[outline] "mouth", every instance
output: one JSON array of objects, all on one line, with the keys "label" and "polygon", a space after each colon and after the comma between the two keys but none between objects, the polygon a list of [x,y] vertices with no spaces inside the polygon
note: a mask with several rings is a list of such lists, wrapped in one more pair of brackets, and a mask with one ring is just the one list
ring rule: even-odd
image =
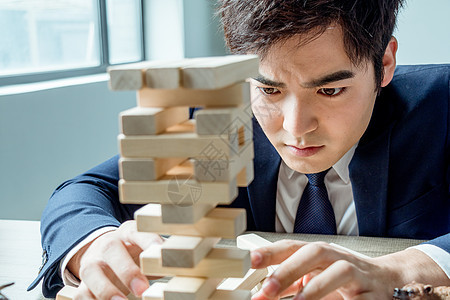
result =
[{"label": "mouth", "polygon": [[296,156],[301,157],[308,157],[316,154],[320,151],[325,147],[324,145],[320,146],[308,146],[298,147],[291,145],[286,145],[290,151],[292,153]]}]

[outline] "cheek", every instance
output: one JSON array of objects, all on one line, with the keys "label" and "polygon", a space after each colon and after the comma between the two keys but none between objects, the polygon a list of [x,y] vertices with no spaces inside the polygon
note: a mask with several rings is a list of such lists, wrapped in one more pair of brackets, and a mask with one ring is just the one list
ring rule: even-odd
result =
[{"label": "cheek", "polygon": [[344,122],[343,126],[348,129],[346,133],[351,136],[354,137],[355,141],[360,139],[363,134],[367,128],[373,111],[374,100],[366,94],[367,95],[360,95],[352,104],[347,107],[345,114]]},{"label": "cheek", "polygon": [[333,137],[342,142],[345,142],[346,146],[351,146],[359,140],[365,131],[370,120],[373,108],[374,100],[369,97],[365,94],[353,95],[345,105],[338,105],[328,108],[327,123],[328,134]]}]

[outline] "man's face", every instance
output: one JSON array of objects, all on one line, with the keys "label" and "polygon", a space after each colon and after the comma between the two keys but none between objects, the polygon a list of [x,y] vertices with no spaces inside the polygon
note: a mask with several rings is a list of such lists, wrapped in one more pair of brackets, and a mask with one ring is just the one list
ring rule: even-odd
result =
[{"label": "man's face", "polygon": [[252,109],[261,127],[284,161],[292,169],[302,173],[316,173],[327,169],[333,165],[361,138],[369,123],[375,102],[376,94],[373,65],[369,63],[364,63],[357,67],[351,63],[345,52],[340,27],[336,26],[328,29],[316,39],[299,47],[299,37],[293,37],[285,42],[276,44],[270,49],[260,66],[260,77],[251,80],[252,102]]}]

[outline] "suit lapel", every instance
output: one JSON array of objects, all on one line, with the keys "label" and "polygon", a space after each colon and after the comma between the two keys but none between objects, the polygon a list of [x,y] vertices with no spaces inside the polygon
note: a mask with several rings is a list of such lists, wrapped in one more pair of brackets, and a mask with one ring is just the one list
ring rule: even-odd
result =
[{"label": "suit lapel", "polygon": [[281,159],[276,150],[267,138],[258,123],[253,118],[254,134],[254,143],[255,153],[254,164],[255,180],[248,186],[250,204],[256,228],[256,230],[260,231],[275,232],[275,216],[276,198],[278,175]]},{"label": "suit lapel", "polygon": [[352,184],[353,193],[358,222],[359,234],[366,236],[383,236],[386,232],[386,215],[388,183],[389,163],[389,153],[391,132],[395,122],[391,117],[393,114],[393,108],[390,104],[389,99],[378,98],[374,110],[369,126],[365,133],[361,139],[349,166],[350,177]]}]

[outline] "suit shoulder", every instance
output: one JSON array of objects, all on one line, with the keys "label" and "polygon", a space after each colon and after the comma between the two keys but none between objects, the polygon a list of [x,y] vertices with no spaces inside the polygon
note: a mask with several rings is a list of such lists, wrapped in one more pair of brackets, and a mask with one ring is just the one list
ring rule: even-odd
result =
[{"label": "suit shoulder", "polygon": [[417,76],[422,76],[426,74],[429,75],[441,77],[450,74],[450,64],[427,64],[425,65],[399,65],[396,69],[394,75],[394,79],[400,78],[408,76],[414,77]]},{"label": "suit shoulder", "polygon": [[442,65],[428,65],[400,66],[397,68],[393,79],[389,85],[382,89],[380,96],[389,102],[394,106],[397,113],[403,114],[407,114],[425,106],[435,109],[439,107],[444,110],[449,106],[450,92],[450,64]]}]

